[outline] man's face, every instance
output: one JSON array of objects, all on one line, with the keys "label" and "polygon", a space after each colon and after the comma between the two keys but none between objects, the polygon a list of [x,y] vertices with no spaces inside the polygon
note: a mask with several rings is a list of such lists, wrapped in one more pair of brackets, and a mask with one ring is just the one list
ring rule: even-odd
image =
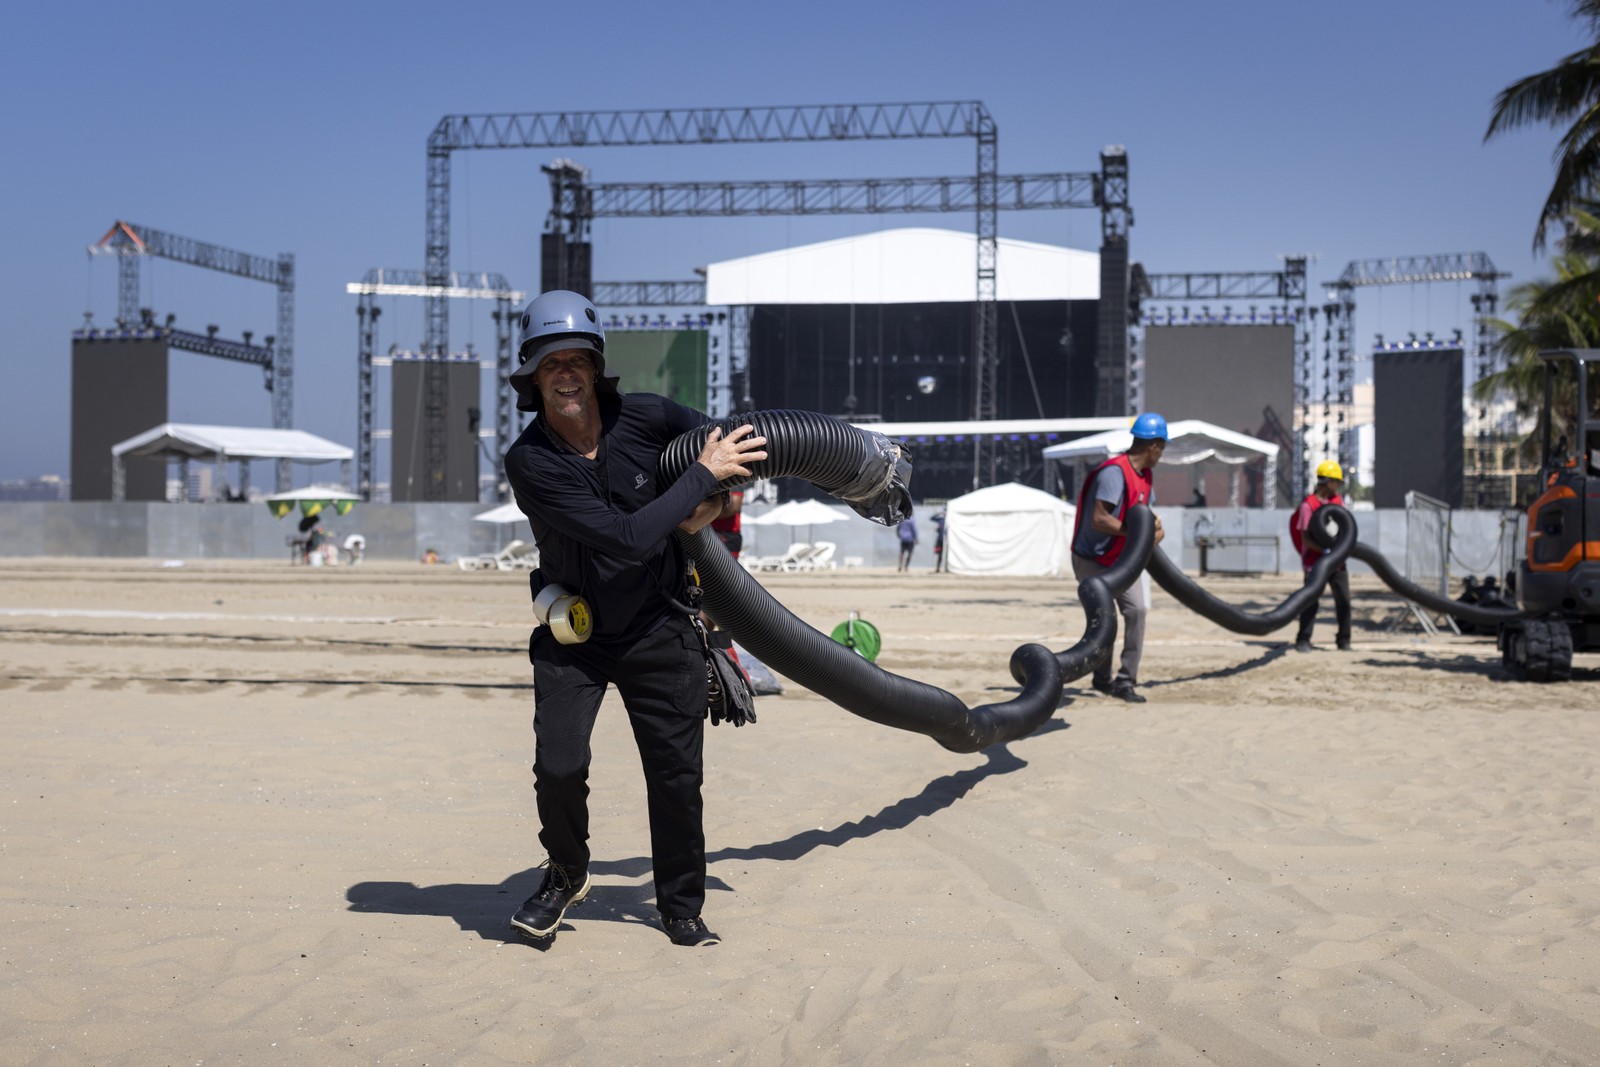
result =
[{"label": "man's face", "polygon": [[1157,439],[1151,442],[1147,451],[1148,459],[1148,466],[1153,469],[1159,462],[1164,453],[1167,443],[1165,440]]},{"label": "man's face", "polygon": [[594,381],[596,369],[589,352],[582,349],[566,349],[549,354],[541,360],[535,373],[545,412],[552,416],[574,418],[582,416],[592,409],[595,401]]}]

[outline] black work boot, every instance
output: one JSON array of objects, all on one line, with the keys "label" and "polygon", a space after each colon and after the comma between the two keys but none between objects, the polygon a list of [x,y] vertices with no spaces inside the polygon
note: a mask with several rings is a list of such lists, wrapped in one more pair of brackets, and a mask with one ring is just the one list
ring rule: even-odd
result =
[{"label": "black work boot", "polygon": [[663,917],[663,927],[673,944],[682,947],[702,947],[715,945],[721,943],[718,935],[710,931],[704,922],[699,916],[688,918],[671,918]]},{"label": "black work boot", "polygon": [[552,861],[547,864],[546,874],[539,890],[525,901],[510,921],[512,926],[527,935],[536,938],[544,938],[553,935],[559,926],[566,910],[582,901],[589,891],[591,883],[587,871],[578,877],[561,865]]}]

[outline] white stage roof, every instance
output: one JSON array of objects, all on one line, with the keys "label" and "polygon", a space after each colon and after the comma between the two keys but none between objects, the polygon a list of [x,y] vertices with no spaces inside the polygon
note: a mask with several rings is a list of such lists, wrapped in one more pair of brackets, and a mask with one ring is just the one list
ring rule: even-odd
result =
[{"label": "white stage roof", "polygon": [[[976,236],[970,232],[930,228],[900,228],[774,251],[711,264],[707,268],[707,305],[718,306],[769,304],[882,304],[936,302],[970,302],[976,299]],[[1099,257],[1097,253],[1000,237],[997,248],[996,283],[999,301],[1094,300],[1099,297]]]},{"label": "white stage roof", "polygon": [[261,428],[166,423],[112,446],[112,456],[163,456],[213,460],[221,457],[231,460],[268,458],[310,463],[353,459],[353,450],[304,431]]},{"label": "white stage roof", "polygon": [[891,438],[995,436],[1057,434],[1088,434],[1128,427],[1130,420],[1125,416],[1043,419],[1031,419],[935,422],[861,422],[852,424],[860,429],[876,432]]},{"label": "white stage roof", "polygon": [[[1261,458],[1275,459],[1280,451],[1278,444],[1229,430],[1200,420],[1179,420],[1170,424],[1168,445],[1160,462],[1165,465],[1185,465],[1211,460],[1232,464],[1238,464]],[[1129,450],[1134,442],[1127,425],[1116,429],[1048,447],[1043,452],[1044,458],[1057,460],[1076,459],[1097,460]]]}]

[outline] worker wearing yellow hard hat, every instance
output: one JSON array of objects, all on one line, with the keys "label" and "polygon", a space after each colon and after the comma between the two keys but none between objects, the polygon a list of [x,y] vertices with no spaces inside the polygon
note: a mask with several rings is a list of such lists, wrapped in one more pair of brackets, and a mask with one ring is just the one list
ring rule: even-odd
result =
[{"label": "worker wearing yellow hard hat", "polygon": [[[1319,463],[1315,469],[1316,482],[1312,492],[1307,495],[1290,519],[1291,538],[1301,557],[1303,568],[1307,575],[1323,553],[1306,534],[1317,510],[1327,504],[1345,504],[1341,494],[1344,478],[1341,465],[1335,460],[1327,459]],[[1333,593],[1336,622],[1336,648],[1347,651],[1351,646],[1351,603],[1347,570],[1342,562],[1328,580],[1327,586]],[[1319,604],[1314,602],[1300,617],[1295,649],[1300,652],[1312,652],[1311,638]]]}]

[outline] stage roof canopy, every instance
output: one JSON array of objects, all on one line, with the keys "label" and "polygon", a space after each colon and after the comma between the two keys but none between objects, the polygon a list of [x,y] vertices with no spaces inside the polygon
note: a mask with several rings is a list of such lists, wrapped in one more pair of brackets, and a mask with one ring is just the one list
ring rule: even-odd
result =
[{"label": "stage roof canopy", "polygon": [[[350,469],[354,455],[353,450],[304,431],[261,428],[165,423],[112,446],[112,501],[124,501],[126,490],[126,462],[129,457],[161,459],[200,460],[222,466],[234,461],[273,460],[310,464],[340,461],[340,481],[350,485]],[[188,486],[180,486],[180,499],[187,499]],[[211,490],[220,493],[220,480]]]},{"label": "stage roof canopy", "polygon": [[[976,301],[976,235],[970,232],[929,228],[898,228],[752,255],[707,266],[707,303],[713,306],[831,304],[961,303]],[[1097,300],[1099,296],[1099,253],[1002,238],[997,243],[996,283],[998,301]]]},{"label": "stage roof canopy", "polygon": [[310,463],[353,459],[353,450],[304,431],[188,424],[166,423],[114,445],[111,450],[114,457],[159,457],[212,460],[281,459]]}]

